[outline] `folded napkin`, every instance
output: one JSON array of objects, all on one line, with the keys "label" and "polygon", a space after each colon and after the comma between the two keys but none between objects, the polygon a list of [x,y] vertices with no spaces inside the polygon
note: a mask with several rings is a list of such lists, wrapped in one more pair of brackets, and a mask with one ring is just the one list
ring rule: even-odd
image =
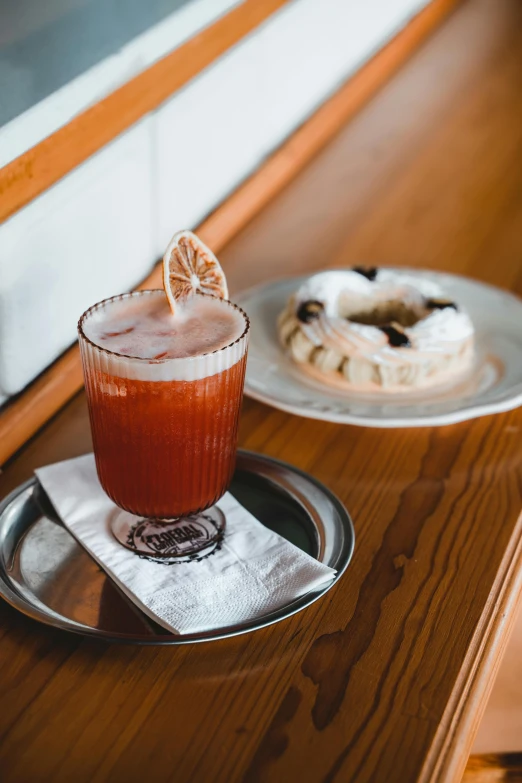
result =
[{"label": "folded napkin", "polygon": [[322,564],[261,524],[229,492],[217,503],[226,517],[227,523],[223,545],[208,558],[195,562],[181,563],[171,566],[141,558],[117,543],[108,526],[118,514],[135,520],[139,519],[121,510],[108,498],[98,481],[93,454],[37,469],[36,474],[65,526],[130,599],[149,617],[173,633],[187,634],[239,624],[276,610],[309,591],[330,581],[335,574],[334,570]]}]

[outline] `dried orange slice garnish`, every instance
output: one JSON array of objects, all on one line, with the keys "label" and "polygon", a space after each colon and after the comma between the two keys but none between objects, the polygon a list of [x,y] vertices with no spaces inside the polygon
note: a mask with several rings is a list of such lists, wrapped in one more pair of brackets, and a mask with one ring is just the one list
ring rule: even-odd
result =
[{"label": "dried orange slice garnish", "polygon": [[168,246],[163,259],[163,284],[172,312],[189,297],[198,291],[225,299],[229,298],[225,275],[217,259],[209,248],[191,231],[185,230],[175,234]]}]

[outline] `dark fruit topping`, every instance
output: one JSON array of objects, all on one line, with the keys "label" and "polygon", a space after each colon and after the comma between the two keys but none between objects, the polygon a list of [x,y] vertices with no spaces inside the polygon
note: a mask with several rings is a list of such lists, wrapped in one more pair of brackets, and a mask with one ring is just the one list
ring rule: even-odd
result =
[{"label": "dark fruit topping", "polygon": [[454,310],[458,310],[457,305],[453,301],[446,299],[434,299],[427,299],[425,303],[428,309],[438,309],[453,308]]},{"label": "dark fruit topping", "polygon": [[363,276],[370,281],[375,281],[378,271],[378,267],[369,267],[355,266],[351,270]]},{"label": "dark fruit topping", "polygon": [[302,303],[299,307],[296,314],[299,320],[304,323],[309,323],[319,317],[325,306],[319,301],[313,300],[309,300]]},{"label": "dark fruit topping", "polygon": [[387,335],[389,344],[393,347],[411,347],[411,344],[406,334],[397,328],[393,326],[388,325],[386,326],[380,326],[378,327],[383,333]]}]

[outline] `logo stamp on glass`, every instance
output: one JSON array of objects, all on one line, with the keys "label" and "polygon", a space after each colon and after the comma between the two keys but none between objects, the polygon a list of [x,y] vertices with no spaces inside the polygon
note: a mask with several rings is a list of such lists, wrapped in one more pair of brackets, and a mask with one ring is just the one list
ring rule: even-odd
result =
[{"label": "logo stamp on glass", "polygon": [[113,524],[112,529],[117,540],[127,548],[144,558],[165,564],[170,564],[199,561],[208,557],[220,548],[224,537],[225,523],[224,513],[217,507],[212,507],[203,513],[171,520],[140,519],[130,527],[123,515]]}]

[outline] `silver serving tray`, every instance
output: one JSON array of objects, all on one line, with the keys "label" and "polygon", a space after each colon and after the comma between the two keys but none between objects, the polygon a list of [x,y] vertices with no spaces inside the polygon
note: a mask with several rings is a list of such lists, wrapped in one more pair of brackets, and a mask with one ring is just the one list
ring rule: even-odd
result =
[{"label": "silver serving tray", "polygon": [[276,611],[256,618],[249,622],[195,634],[173,635],[147,618],[121,592],[63,526],[36,478],[32,478],[12,492],[0,505],[0,595],[12,606],[31,618],[60,629],[115,642],[138,644],[183,644],[220,639],[256,630],[284,619],[312,604],[336,583],[350,562],[354,546],[354,530],[349,514],[337,498],[318,481],[292,466],[269,457],[239,450],[235,475],[230,492],[264,524],[309,554],[337,571],[335,578],[324,587],[312,591]]}]

